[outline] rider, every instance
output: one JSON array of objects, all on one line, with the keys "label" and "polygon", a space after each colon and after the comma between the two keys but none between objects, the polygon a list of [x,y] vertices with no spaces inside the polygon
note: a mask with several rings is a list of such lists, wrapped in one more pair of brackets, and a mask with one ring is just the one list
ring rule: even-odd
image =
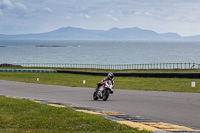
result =
[{"label": "rider", "polygon": [[[108,76],[101,80],[102,81],[97,84],[97,89],[104,84],[105,81],[109,81],[110,80],[112,84],[112,88],[114,88],[115,84],[114,80],[113,76],[114,78],[114,74],[110,72],[108,75]],[[101,93],[103,90],[103,88],[100,88]],[[113,89],[109,92],[112,93],[113,93]]]}]

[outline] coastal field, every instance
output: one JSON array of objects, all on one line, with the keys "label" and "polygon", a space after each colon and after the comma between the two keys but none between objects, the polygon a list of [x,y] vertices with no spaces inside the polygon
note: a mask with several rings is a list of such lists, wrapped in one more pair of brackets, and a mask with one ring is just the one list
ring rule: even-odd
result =
[{"label": "coastal field", "polygon": [[[115,89],[119,89],[140,90],[161,91],[182,92],[187,92],[200,93],[200,79],[175,78],[156,78],[128,77],[115,77],[115,82],[116,84]],[[53,85],[66,86],[77,87],[81,87],[96,88],[96,84],[101,81],[104,77],[105,76],[99,76],[83,75],[77,74],[57,73],[20,73],[14,72],[16,73],[5,72],[1,72],[0,75],[0,80],[4,80],[15,81],[30,83],[44,84]],[[195,82],[196,83],[196,87],[191,87],[191,82]],[[87,81],[85,82],[87,83],[83,84],[83,80]],[[37,81],[37,78],[39,78],[39,81]]]},{"label": "coastal field", "polygon": [[[7,98],[0,95],[0,106],[1,104],[0,113],[0,132],[12,133],[13,132],[47,132],[60,132],[58,133],[67,132],[110,132],[112,133],[119,132],[150,133],[147,131],[139,131],[133,128],[123,125],[117,123],[98,116],[77,112],[73,110],[65,108],[58,108],[45,105],[22,99]],[[119,77],[115,76],[116,89],[142,90],[157,91],[185,92],[196,93],[200,93],[200,79],[173,78],[150,78],[128,77]],[[103,76],[82,75],[78,74],[58,73],[39,73],[5,72],[0,72],[0,80],[16,81],[21,82],[31,83],[63,86],[80,87],[95,88],[97,83],[105,77]],[[196,87],[191,87],[191,82],[196,81]],[[83,84],[83,80],[87,81]]]}]

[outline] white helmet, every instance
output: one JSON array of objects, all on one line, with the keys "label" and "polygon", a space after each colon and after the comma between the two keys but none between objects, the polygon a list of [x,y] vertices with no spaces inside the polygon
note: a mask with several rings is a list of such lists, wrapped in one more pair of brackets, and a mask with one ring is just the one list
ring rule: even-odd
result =
[{"label": "white helmet", "polygon": [[109,80],[110,79],[113,79],[114,75],[114,74],[110,72],[108,75]]}]

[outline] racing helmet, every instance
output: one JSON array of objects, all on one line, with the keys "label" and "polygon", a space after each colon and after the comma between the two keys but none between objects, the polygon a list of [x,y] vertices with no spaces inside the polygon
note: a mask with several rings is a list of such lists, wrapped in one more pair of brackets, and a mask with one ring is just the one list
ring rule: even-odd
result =
[{"label": "racing helmet", "polygon": [[113,79],[114,75],[114,74],[110,72],[108,75],[109,80],[110,79]]}]

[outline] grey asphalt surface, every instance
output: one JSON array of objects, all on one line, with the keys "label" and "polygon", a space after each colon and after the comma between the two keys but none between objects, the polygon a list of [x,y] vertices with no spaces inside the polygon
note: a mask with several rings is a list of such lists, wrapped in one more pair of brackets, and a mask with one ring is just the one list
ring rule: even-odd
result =
[{"label": "grey asphalt surface", "polygon": [[62,86],[44,85],[38,84],[26,83],[7,81],[0,80],[0,95],[13,96],[27,98],[45,100],[56,101],[69,104],[80,105],[91,107],[99,108],[108,111],[116,111],[121,113],[125,113],[131,115],[140,116],[151,119],[169,123],[185,126],[197,129],[200,129],[200,93],[190,93],[168,92],[148,91],[126,90],[115,90],[113,94],[108,98],[108,101],[101,101],[103,100],[94,101],[92,97],[94,89],[92,88],[67,87]]}]

